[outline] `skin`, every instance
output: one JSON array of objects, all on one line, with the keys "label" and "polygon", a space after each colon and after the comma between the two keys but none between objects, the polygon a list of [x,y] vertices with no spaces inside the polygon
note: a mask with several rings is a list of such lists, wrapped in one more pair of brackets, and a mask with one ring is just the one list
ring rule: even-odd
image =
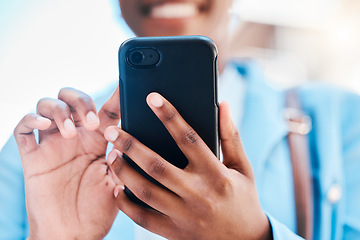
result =
[{"label": "skin", "polygon": [[[271,239],[271,228],[268,220],[261,208],[251,167],[242,147],[239,135],[232,121],[228,104],[222,102],[219,107],[220,133],[223,158],[223,164],[217,159],[191,127],[185,122],[172,105],[157,93],[152,93],[146,98],[150,108],[158,116],[189,160],[189,164],[183,171],[173,166],[116,126],[120,117],[118,89],[98,113],[91,98],[87,95],[77,90],[65,88],[61,90],[58,99],[43,99],[39,101],[36,114],[28,114],[19,123],[14,132],[24,168],[26,199],[30,228],[30,239],[98,239],[102,239],[110,229],[119,208],[139,225],[151,231],[170,239]],[[198,17],[171,21],[148,19],[137,10],[146,2],[139,0],[120,0],[123,17],[138,36],[202,34],[211,37],[218,45],[221,58],[220,65],[224,64],[227,48],[226,41],[222,41],[227,35],[226,25],[229,21],[228,8],[232,1],[209,0],[204,2],[205,10]],[[147,173],[168,188],[161,188],[145,179],[131,168],[121,157],[121,153],[126,153]],[[157,211],[140,207],[132,202],[124,195],[122,182],[131,189],[134,194]],[[108,142],[112,143],[115,149],[108,155],[108,166],[105,160],[105,153]],[[85,117],[92,111],[98,120],[87,122]],[[33,129],[39,129],[39,143],[35,141]],[[188,141],[190,132],[193,141]]]},{"label": "skin", "polygon": [[[39,101],[36,114],[28,114],[19,123],[14,132],[19,149],[24,170],[26,201],[29,219],[30,233],[29,239],[102,239],[109,231],[118,211],[116,206],[142,227],[170,239],[271,239],[271,229],[268,221],[259,204],[254,178],[250,164],[243,150],[238,132],[231,118],[229,106],[226,102],[220,103],[219,108],[220,131],[221,145],[224,159],[222,164],[196,133],[182,118],[173,106],[157,93],[151,93],[147,99],[149,106],[163,123],[189,160],[189,165],[184,169],[178,169],[116,126],[119,119],[119,100],[118,89],[98,113],[99,122],[87,122],[86,117],[89,112],[97,112],[89,96],[77,90],[68,88],[60,90],[59,99],[43,99]],[[150,175],[169,189],[161,188],[148,181],[130,167],[121,157],[121,152],[125,153]],[[123,183],[127,185],[137,197],[158,211],[146,209],[130,201],[123,192]],[[108,156],[109,170],[105,161],[106,141],[111,142],[115,148]],[[74,129],[66,131],[64,121],[74,118]],[[39,129],[39,144],[35,139],[33,129]]]},{"label": "skin", "polygon": [[[148,105],[165,126],[189,161],[188,166],[184,169],[180,169],[172,165],[128,134],[117,127],[109,127],[105,132],[105,137],[117,148],[109,156],[108,161],[114,174],[140,199],[158,211],[147,209],[135,204],[128,199],[122,189],[117,187],[114,192],[119,208],[139,225],[168,239],[271,239],[271,232],[268,220],[262,210],[258,198],[254,178],[250,164],[244,152],[237,129],[231,119],[229,105],[225,102],[220,104],[220,129],[221,145],[224,159],[222,164],[191,127],[183,119],[173,106],[157,93],[151,93],[147,98]],[[121,152],[127,155],[136,162],[138,166],[168,189],[161,188],[144,178],[130,166],[121,156]]]},{"label": "skin", "polygon": [[199,5],[200,13],[198,16],[186,19],[182,19],[176,20],[172,19],[171,22],[161,19],[155,19],[151,18],[141,11],[141,9],[153,3],[170,2],[176,2],[174,1],[156,1],[136,0],[132,1],[126,0],[121,0],[119,1],[122,12],[122,15],[129,26],[137,36],[154,36],[177,35],[189,35],[194,34],[207,36],[215,40],[218,39],[222,39],[218,33],[223,31],[222,27],[226,25],[229,20],[229,16],[227,13],[228,9],[231,7],[232,1],[228,0],[201,0],[189,1],[191,2],[195,2]]},{"label": "skin", "polygon": [[[60,90],[59,99],[43,99],[38,102],[37,114],[28,114],[22,119],[14,130],[14,134],[20,153],[24,171],[26,202],[28,214],[30,231],[29,239],[102,239],[109,231],[118,211],[113,194],[115,183],[106,163],[105,154],[107,142],[102,135],[107,126],[116,125],[119,120],[119,97],[117,91],[98,113],[91,98],[82,92],[68,88]],[[39,129],[39,142],[36,142],[33,130]],[[93,118],[86,122],[86,117],[89,112],[95,113]],[[70,127],[68,131],[64,126],[65,120]]]}]

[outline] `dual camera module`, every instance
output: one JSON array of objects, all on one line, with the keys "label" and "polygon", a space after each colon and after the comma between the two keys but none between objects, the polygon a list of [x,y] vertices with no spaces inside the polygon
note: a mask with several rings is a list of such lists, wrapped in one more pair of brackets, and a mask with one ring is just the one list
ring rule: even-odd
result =
[{"label": "dual camera module", "polygon": [[135,67],[151,67],[156,66],[160,59],[160,55],[158,51],[156,49],[152,48],[134,48],[136,49],[132,49],[128,52],[127,59],[129,64]]}]

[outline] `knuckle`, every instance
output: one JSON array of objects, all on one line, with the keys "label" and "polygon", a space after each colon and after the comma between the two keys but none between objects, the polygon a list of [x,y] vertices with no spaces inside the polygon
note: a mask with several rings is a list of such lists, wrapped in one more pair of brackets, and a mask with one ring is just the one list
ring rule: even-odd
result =
[{"label": "knuckle", "polygon": [[208,183],[204,183],[204,180],[199,177],[195,177],[197,178],[193,179],[193,183],[192,185],[186,186],[186,191],[190,194],[192,199],[194,199],[193,203],[192,203],[199,213],[203,214],[201,215],[208,214],[212,210],[214,206],[213,201],[213,196],[212,192],[214,191],[212,186],[209,190]]},{"label": "knuckle", "polygon": [[149,224],[148,218],[147,218],[145,213],[142,211],[141,211],[135,215],[133,220],[134,220],[135,223],[144,228],[148,228]]},{"label": "knuckle", "polygon": [[62,96],[71,90],[73,89],[69,87],[64,87],[62,88],[61,88],[58,94],[59,97]]},{"label": "knuckle", "polygon": [[72,108],[76,109],[74,110],[84,108],[90,110],[92,109],[92,100],[88,95],[84,94],[78,94],[80,95],[76,95],[76,96],[73,103],[72,104]]},{"label": "knuckle", "polygon": [[228,177],[222,177],[224,178],[217,179],[214,184],[214,189],[218,194],[218,195],[222,196],[226,196],[232,193],[233,191],[233,184],[230,178]]},{"label": "knuckle", "polygon": [[22,146],[22,147],[27,145],[27,140],[26,135],[19,135],[18,137],[17,135],[17,139],[18,145]]},{"label": "knuckle", "polygon": [[168,109],[164,114],[164,117],[165,121],[170,121],[174,119],[177,114],[176,115],[177,111],[173,108]]},{"label": "knuckle", "polygon": [[59,99],[63,97],[62,96],[68,91],[68,89],[66,86],[65,88],[61,88],[59,91],[58,96]]},{"label": "knuckle", "polygon": [[204,219],[209,219],[210,216],[215,212],[215,208],[216,204],[210,196],[198,196],[198,204],[196,204],[196,206],[197,212],[203,217],[197,218],[197,224],[200,225],[204,224]]},{"label": "knuckle", "polygon": [[41,104],[45,101],[49,100],[49,98],[41,98],[37,103],[37,105]]},{"label": "knuckle", "polygon": [[85,105],[87,106],[92,105],[92,98],[86,94],[85,93],[81,93],[83,94],[79,94],[77,97],[77,100],[80,104]]},{"label": "knuckle", "polygon": [[71,94],[72,91],[73,93],[74,89],[69,87],[64,87],[62,88],[61,88],[58,94],[58,99],[61,100],[68,98],[66,97],[68,96],[72,95]]},{"label": "knuckle", "polygon": [[120,114],[117,113],[112,111],[106,110],[104,110],[105,113],[107,117],[113,120],[117,120],[120,119]]},{"label": "knuckle", "polygon": [[158,159],[157,158],[152,161],[150,161],[149,168],[149,172],[152,174],[156,174],[156,175],[164,173],[166,166],[164,162],[162,161],[164,160]]},{"label": "knuckle", "polygon": [[151,200],[152,196],[152,192],[149,186],[147,185],[143,185],[145,186],[142,186],[140,191],[140,195],[139,197],[146,202],[149,202],[147,201]]},{"label": "knuckle", "polygon": [[198,140],[198,136],[194,129],[191,128],[187,130],[184,135],[182,139],[183,141],[183,143],[188,144],[195,144],[197,141]]},{"label": "knuckle", "polygon": [[40,108],[44,105],[48,104],[49,102],[53,100],[54,99],[48,98],[42,98],[37,102],[37,106],[36,107],[38,111],[39,109]]},{"label": "knuckle", "polygon": [[29,122],[35,119],[35,115],[31,113],[27,114],[26,114],[18,125],[18,126],[25,123]]},{"label": "knuckle", "polygon": [[58,98],[61,98],[66,95],[71,94],[74,92],[82,92],[71,87],[62,87],[59,92],[58,94]]},{"label": "knuckle", "polygon": [[233,134],[233,138],[235,142],[240,142],[241,141],[239,131],[236,129]]},{"label": "knuckle", "polygon": [[50,111],[52,116],[54,116],[58,114],[59,113],[67,113],[69,109],[67,105],[63,102],[61,101],[57,101],[53,108],[52,107]]},{"label": "knuckle", "polygon": [[127,152],[132,148],[133,142],[132,138],[127,136],[126,138],[125,136],[125,138],[121,140],[120,147],[120,148],[122,151],[123,152]]},{"label": "knuckle", "polygon": [[119,161],[117,161],[115,160],[112,164],[112,166],[111,167],[116,175],[116,176],[120,176],[121,171],[123,166],[123,160]]},{"label": "knuckle", "polygon": [[66,87],[67,88],[63,88],[59,91],[58,98],[59,100],[63,101],[67,100],[71,101],[71,104],[73,109],[77,109],[80,107],[85,107],[90,110],[93,106],[93,101],[91,97],[85,93],[83,92],[72,88]]}]

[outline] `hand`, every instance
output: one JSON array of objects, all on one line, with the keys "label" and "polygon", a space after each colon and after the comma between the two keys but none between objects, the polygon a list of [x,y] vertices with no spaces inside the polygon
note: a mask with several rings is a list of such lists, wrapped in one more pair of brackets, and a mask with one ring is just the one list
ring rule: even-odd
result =
[{"label": "hand", "polygon": [[[253,172],[242,147],[238,132],[232,121],[229,106],[225,103],[221,103],[219,109],[221,145],[224,159],[222,164],[197,134],[182,118],[172,105],[157,93],[151,93],[147,98],[148,105],[163,123],[189,161],[188,166],[184,169],[180,169],[170,164],[127,133],[116,127],[109,127],[105,132],[105,137],[119,150],[113,150],[109,155],[108,160],[112,170],[127,187],[140,199],[158,211],[147,209],[135,204],[128,199],[120,187],[115,187],[114,194],[117,198],[118,207],[139,225],[153,232],[170,239],[271,239],[271,228],[269,222],[260,205],[257,194]],[[161,188],[147,180],[129,166],[127,162],[122,158],[120,151],[128,156],[147,173],[168,189]]]},{"label": "hand", "polygon": [[[107,143],[103,136],[105,128],[111,125],[117,125],[120,117],[119,95],[118,89],[98,113],[92,99],[87,95],[74,89],[64,88],[59,93],[58,99],[43,99],[38,102],[37,109],[37,114],[28,114],[21,120],[15,129],[14,133],[20,153],[24,172],[26,201],[30,230],[29,239],[103,239],[110,229],[118,211],[113,193],[115,184],[105,159]],[[37,144],[33,131],[35,129],[39,129],[39,140]]]}]

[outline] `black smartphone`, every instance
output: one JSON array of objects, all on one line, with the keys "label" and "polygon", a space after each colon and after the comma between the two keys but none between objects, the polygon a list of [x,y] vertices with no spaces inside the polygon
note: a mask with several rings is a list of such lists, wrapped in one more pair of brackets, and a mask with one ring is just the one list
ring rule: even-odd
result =
[{"label": "black smartphone", "polygon": [[[121,109],[121,125],[124,130],[172,164],[180,168],[186,168],[188,161],[162,123],[151,110],[146,102],[147,95],[152,92],[158,92],[168,100],[177,110],[184,119],[199,135],[218,158],[219,156],[219,143],[217,81],[218,74],[217,67],[217,48],[212,40],[203,36],[178,36],[174,37],[142,37],[129,39],[120,46],[119,53],[119,78]],[[152,182],[159,184],[134,163],[129,157],[124,154],[126,161],[135,169]],[[133,194],[130,189],[125,188],[125,192],[130,199],[144,206],[147,206]]]}]

